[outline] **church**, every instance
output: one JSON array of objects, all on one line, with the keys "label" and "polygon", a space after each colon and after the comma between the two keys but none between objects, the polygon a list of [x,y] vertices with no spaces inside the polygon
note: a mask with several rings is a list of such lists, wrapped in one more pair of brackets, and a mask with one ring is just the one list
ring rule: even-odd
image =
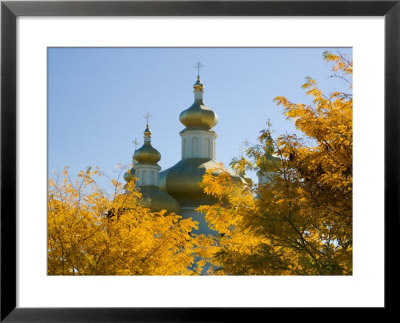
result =
[{"label": "church", "polygon": [[147,124],[144,133],[144,144],[133,153],[133,166],[124,176],[125,181],[129,182],[136,177],[138,186],[143,195],[143,205],[154,211],[165,209],[180,215],[185,219],[190,218],[200,223],[197,233],[210,234],[215,233],[208,227],[203,214],[196,212],[196,208],[201,205],[210,205],[216,201],[204,192],[200,185],[205,171],[212,169],[214,175],[218,175],[222,170],[229,172],[234,182],[246,184],[250,179],[243,174],[237,174],[229,169],[222,169],[216,159],[216,145],[217,133],[212,129],[218,123],[218,117],[216,113],[205,105],[203,99],[204,87],[198,74],[197,80],[193,86],[194,90],[194,102],[190,107],[181,112],[179,118],[185,129],[180,131],[181,143],[181,160],[169,168],[160,172],[161,168],[158,164],[162,155],[151,145],[151,133],[147,119]]}]

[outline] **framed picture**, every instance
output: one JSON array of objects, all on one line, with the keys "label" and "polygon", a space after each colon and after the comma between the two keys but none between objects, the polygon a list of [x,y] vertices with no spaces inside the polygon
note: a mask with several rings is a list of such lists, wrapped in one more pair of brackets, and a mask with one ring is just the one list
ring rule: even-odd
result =
[{"label": "framed picture", "polygon": [[[390,292],[398,281],[391,255],[396,255],[396,239],[398,235],[399,109],[400,3],[396,1],[133,1],[113,2],[3,1],[1,7],[1,77],[1,320],[6,322],[33,321],[71,322],[98,321],[236,321],[239,314],[262,315],[270,308],[329,307],[371,307],[391,309],[395,304]],[[226,74],[226,94],[209,92],[216,102],[235,102],[234,96],[243,96],[243,106],[256,104],[248,98],[279,81],[281,65],[292,66],[283,72],[287,81],[302,64],[312,70],[306,57],[317,52],[337,48],[354,60],[354,124],[354,218],[352,236],[354,250],[349,271],[335,271],[284,276],[259,275],[243,276],[233,268],[221,276],[149,276],[146,271],[138,276],[121,276],[103,271],[87,276],[73,275],[84,271],[83,267],[75,266],[67,270],[48,269],[47,229],[46,195],[50,168],[62,167],[55,156],[66,156],[68,143],[79,145],[79,135],[75,140],[71,129],[63,128],[70,116],[83,119],[82,124],[70,123],[75,132],[81,127],[93,132],[100,126],[107,132],[107,122],[112,122],[112,114],[97,118],[93,116],[101,109],[102,94],[109,90],[118,107],[127,106],[126,111],[116,109],[116,120],[127,119],[123,128],[127,129],[122,138],[130,144],[131,118],[135,118],[135,128],[145,130],[143,148],[133,148],[135,173],[142,190],[167,176],[157,169],[159,158],[170,158],[162,150],[161,157],[147,147],[152,138],[155,149],[159,130],[169,143],[169,119],[178,119],[171,113],[162,114],[164,106],[173,109],[163,101],[175,99],[171,85],[182,75],[188,57],[220,57],[204,67],[214,71],[215,80],[219,74]],[[194,117],[183,111],[180,119],[185,128],[182,132],[182,160],[203,157],[214,160],[216,151],[212,149],[214,119],[192,129]],[[245,128],[245,119],[255,122],[258,117],[247,106],[242,111],[233,110],[219,116],[221,121],[229,119],[220,135],[224,148],[232,144],[223,138],[224,133],[232,139],[241,128],[244,136],[251,133],[251,123]],[[132,83],[143,95],[130,116],[129,104],[117,97],[121,87],[129,84],[129,59],[140,59],[147,79],[137,79]],[[195,100],[202,100],[203,86],[199,62],[193,78]],[[268,76],[263,86],[247,70],[259,69]],[[189,212],[185,196],[171,194],[182,206],[181,213]],[[56,95],[68,92],[73,100],[55,105]],[[97,133],[93,140],[119,139]],[[69,137],[69,141],[50,142],[59,135]],[[126,78],[113,73],[118,63]],[[70,78],[72,69],[80,72],[79,78]],[[82,143],[80,159],[90,143]],[[102,153],[113,155],[111,143]],[[97,80],[101,77],[109,81],[105,87]],[[263,59],[272,61],[261,68]],[[319,297],[325,291],[329,300]],[[57,105],[58,121],[53,116]],[[85,108],[86,101],[94,110]],[[90,75],[86,67],[92,63]],[[240,52],[241,60],[233,59]],[[267,105],[273,105],[269,95]],[[156,59],[146,61],[149,55]]]}]

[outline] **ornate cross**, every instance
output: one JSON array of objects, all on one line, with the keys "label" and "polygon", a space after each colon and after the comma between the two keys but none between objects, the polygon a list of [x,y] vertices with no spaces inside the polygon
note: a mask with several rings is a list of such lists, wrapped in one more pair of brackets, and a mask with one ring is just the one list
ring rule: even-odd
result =
[{"label": "ornate cross", "polygon": [[243,158],[246,149],[249,145],[249,142],[247,137],[243,142],[242,140],[241,153],[241,154]]},{"label": "ornate cross", "polygon": [[149,124],[149,119],[153,116],[151,115],[150,115],[148,111],[146,111],[146,115],[142,117],[145,118],[147,121],[147,127]]},{"label": "ornate cross", "polygon": [[135,148],[135,150],[136,150],[139,144],[139,141],[138,143],[137,138],[133,138],[135,139],[131,142],[134,144]]},{"label": "ornate cross", "polygon": [[268,131],[270,131],[272,126],[272,124],[269,118],[268,119],[268,120],[266,124],[267,126]]},{"label": "ornate cross", "polygon": [[200,68],[205,66],[199,61],[198,61],[194,67],[195,68],[199,69],[198,70],[198,77],[200,74]]}]

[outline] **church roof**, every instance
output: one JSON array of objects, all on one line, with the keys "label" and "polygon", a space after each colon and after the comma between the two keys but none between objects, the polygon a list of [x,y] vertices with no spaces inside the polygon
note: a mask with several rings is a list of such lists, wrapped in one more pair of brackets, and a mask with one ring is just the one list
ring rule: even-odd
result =
[{"label": "church roof", "polygon": [[153,211],[159,211],[164,209],[170,212],[174,212],[179,214],[180,207],[177,201],[172,197],[166,193],[162,191],[159,186],[140,186],[140,190],[142,194],[142,199],[139,203],[143,206],[149,208]]},{"label": "church roof", "polygon": [[212,169],[214,175],[217,175],[223,171],[228,171],[235,183],[244,182],[239,175],[228,169],[221,168],[221,164],[214,160],[203,158],[188,158],[180,161],[170,168],[160,173],[160,186],[162,190],[173,197],[183,206],[189,206],[205,204],[211,204],[216,201],[211,196],[204,193],[203,188],[199,185],[202,181],[203,177],[207,170]]},{"label": "church roof", "polygon": [[[128,198],[125,203],[127,208],[132,208],[136,207],[136,203],[143,207],[148,208],[154,212],[163,210],[167,210],[169,212],[174,212],[179,214],[180,207],[178,202],[172,197],[166,193],[162,191],[159,186],[141,186],[137,188],[142,194],[142,198],[136,202],[135,198],[133,203],[132,200]],[[131,194],[127,190],[125,194]]]},{"label": "church roof", "polygon": [[[212,170],[212,174],[216,176],[224,171],[228,172],[235,183],[245,183],[249,181],[249,178],[241,177],[232,170],[224,168],[211,156],[208,158],[185,158],[181,160],[173,166],[159,174],[159,186],[145,185],[142,180],[139,188],[143,194],[143,200],[142,205],[155,210],[165,209],[169,211],[179,212],[183,207],[195,207],[201,205],[209,205],[216,202],[215,198],[205,193],[201,184],[204,176],[207,170]],[[195,102],[180,114],[180,120],[186,127],[181,133],[191,130],[204,130],[215,133],[210,129],[217,124],[218,118],[217,114],[209,108],[204,105],[203,100],[204,87],[198,75],[196,83],[193,85]],[[145,137],[143,146],[135,151],[133,158],[138,163],[132,169],[125,174],[127,182],[135,177],[135,168],[139,175],[144,176],[139,171],[139,166],[145,166],[156,165],[161,158],[160,154],[156,149],[151,146],[151,133],[147,121],[147,126],[144,133]],[[145,116],[148,120],[149,113]]]}]

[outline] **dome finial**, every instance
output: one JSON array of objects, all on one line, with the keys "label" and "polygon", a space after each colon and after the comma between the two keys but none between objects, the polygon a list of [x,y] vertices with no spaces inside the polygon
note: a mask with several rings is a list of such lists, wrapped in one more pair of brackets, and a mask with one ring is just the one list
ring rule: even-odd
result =
[{"label": "dome finial", "polygon": [[[139,145],[139,140],[138,142],[137,138],[133,138],[135,139],[131,142],[133,143],[135,148],[134,152],[136,152],[137,148]],[[134,166],[137,162],[133,157],[132,155],[132,160]]]},{"label": "dome finial", "polygon": [[[124,174],[124,178],[127,183],[134,179],[135,177],[135,166],[137,163],[137,162],[132,155],[132,167]],[[137,138],[133,138],[135,139],[131,142],[133,143],[135,148],[135,153],[137,149],[139,143],[137,140]]]},{"label": "dome finial", "polygon": [[153,116],[147,111],[146,110],[146,115],[142,117],[146,119],[146,128],[144,132],[144,137],[145,141],[150,141],[151,136],[151,132],[149,128],[149,119]]},{"label": "dome finial", "polygon": [[149,125],[149,120],[152,116],[147,110],[145,116],[142,117],[145,119],[146,119],[146,124],[148,128]]},{"label": "dome finial", "polygon": [[196,82],[193,86],[193,87],[195,91],[195,99],[202,99],[202,92],[204,92],[204,88],[202,82],[201,84],[200,75],[200,68],[205,66],[199,61],[198,61],[194,67],[198,69],[197,81]]},{"label": "dome finial", "polygon": [[193,86],[195,95],[195,100],[198,99],[203,99],[203,95],[204,89],[203,83],[200,80],[200,76],[198,76],[198,78],[196,82]]},{"label": "dome finial", "polygon": [[195,68],[199,69],[198,70],[198,74],[197,78],[199,82],[200,80],[200,68],[205,66],[199,61],[198,61],[194,67]]},{"label": "dome finial", "polygon": [[131,142],[134,144],[135,150],[136,151],[139,144],[138,140],[136,139],[138,138],[133,138],[135,139]]}]

